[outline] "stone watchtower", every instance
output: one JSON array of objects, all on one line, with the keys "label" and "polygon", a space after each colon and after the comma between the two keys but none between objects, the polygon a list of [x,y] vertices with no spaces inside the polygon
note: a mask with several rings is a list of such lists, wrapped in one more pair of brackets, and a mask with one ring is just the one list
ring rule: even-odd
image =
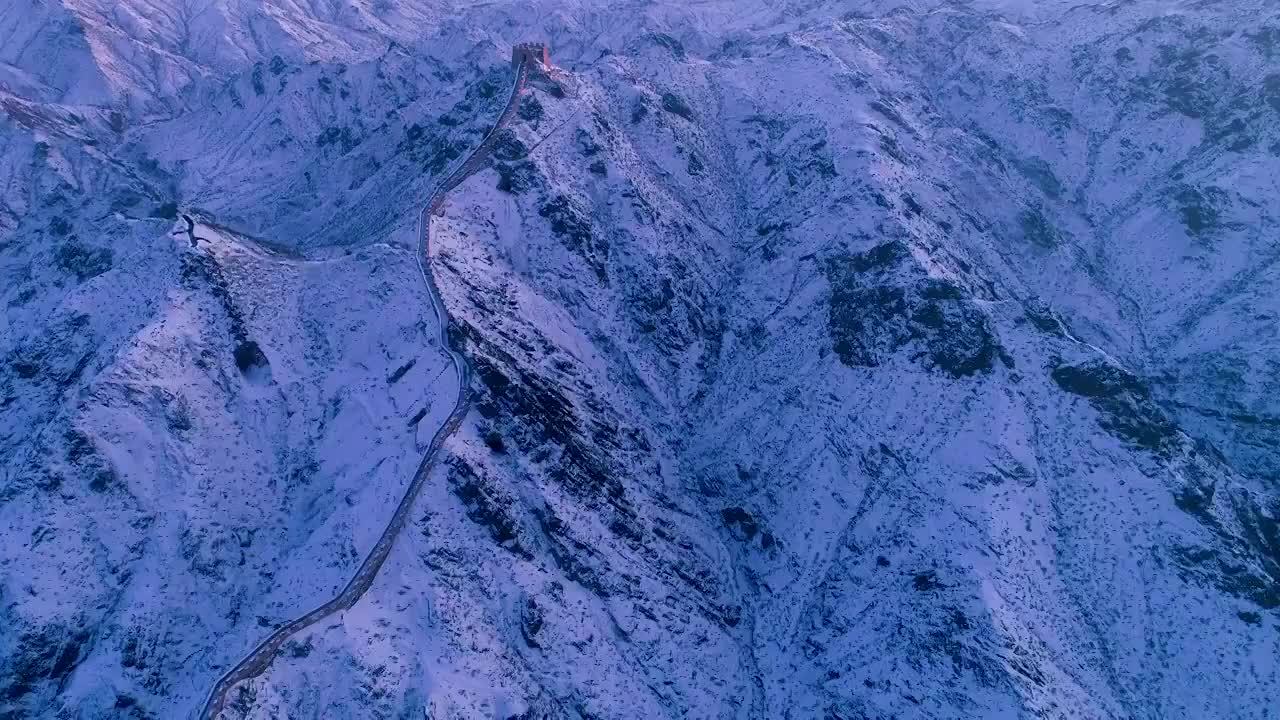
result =
[{"label": "stone watchtower", "polygon": [[550,66],[549,57],[549,51],[548,46],[544,43],[539,43],[531,42],[529,43],[522,43],[514,45],[512,49],[512,69],[517,68],[522,61],[535,62],[545,67]]}]

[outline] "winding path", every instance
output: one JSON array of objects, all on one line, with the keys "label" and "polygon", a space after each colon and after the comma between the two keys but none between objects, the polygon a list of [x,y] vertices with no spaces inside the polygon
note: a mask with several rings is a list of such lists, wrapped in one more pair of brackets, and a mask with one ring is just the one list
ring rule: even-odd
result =
[{"label": "winding path", "polygon": [[464,356],[449,343],[449,318],[433,274],[430,261],[430,219],[433,214],[441,214],[446,194],[483,166],[501,128],[507,125],[515,115],[528,76],[530,60],[522,60],[515,68],[510,95],[502,113],[495,124],[478,145],[437,187],[419,216],[417,259],[421,275],[428,291],[440,334],[439,343],[449,356],[457,375],[458,395],[452,411],[433,437],[410,483],[387,525],[355,575],[338,595],[308,613],[279,627],[217,681],[210,693],[199,717],[203,720],[215,720],[223,710],[229,693],[237,684],[260,675],[267,669],[282,646],[292,636],[334,614],[352,607],[371,586],[405,524],[414,503],[429,476],[443,442],[457,430],[470,409],[470,384],[471,370]]}]

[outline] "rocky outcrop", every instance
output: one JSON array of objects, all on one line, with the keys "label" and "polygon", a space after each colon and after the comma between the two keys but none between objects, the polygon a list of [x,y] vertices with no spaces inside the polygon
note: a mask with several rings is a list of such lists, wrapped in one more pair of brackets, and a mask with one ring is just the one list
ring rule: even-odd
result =
[{"label": "rocky outcrop", "polygon": [[828,305],[829,329],[836,355],[848,366],[874,368],[887,363],[892,356],[901,354],[957,379],[991,371],[1003,352],[984,314],[959,286],[945,279],[930,278],[913,260],[907,246],[899,242],[888,242],[861,253],[830,257],[826,263],[826,275],[832,289]]}]

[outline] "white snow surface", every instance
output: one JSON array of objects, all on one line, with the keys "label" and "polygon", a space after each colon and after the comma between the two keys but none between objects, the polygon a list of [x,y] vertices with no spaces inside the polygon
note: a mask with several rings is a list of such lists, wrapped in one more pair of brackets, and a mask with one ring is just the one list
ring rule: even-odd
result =
[{"label": "white snow surface", "polygon": [[374,586],[356,607],[290,641],[267,673],[235,690],[223,718],[1270,718],[1280,680],[1280,115],[1280,9],[1273,2],[949,0],[456,1],[12,0],[0,19],[0,718],[193,718],[216,678],[277,626],[324,602],[345,584],[380,532],[456,394],[415,260],[415,219],[435,180],[481,139],[505,98],[510,44],[546,40],[557,68],[535,78],[492,163],[454,191],[432,230],[437,279],[475,373],[475,403]]}]

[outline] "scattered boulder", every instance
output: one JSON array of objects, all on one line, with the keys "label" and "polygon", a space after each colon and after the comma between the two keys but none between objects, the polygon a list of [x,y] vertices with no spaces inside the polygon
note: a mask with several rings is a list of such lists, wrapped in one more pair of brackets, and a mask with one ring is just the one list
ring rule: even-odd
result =
[{"label": "scattered boulder", "polygon": [[755,536],[759,529],[758,523],[751,513],[740,507],[735,506],[726,508],[721,511],[722,520],[736,538],[743,541],[749,541]]},{"label": "scattered boulder", "polygon": [[668,112],[679,116],[687,120],[693,120],[693,111],[687,103],[681,98],[673,93],[668,92],[661,95],[661,100],[662,108]]},{"label": "scattered boulder", "polygon": [[237,345],[234,351],[234,357],[237,368],[246,379],[258,381],[270,380],[270,363],[258,344],[252,340],[244,340]]}]

